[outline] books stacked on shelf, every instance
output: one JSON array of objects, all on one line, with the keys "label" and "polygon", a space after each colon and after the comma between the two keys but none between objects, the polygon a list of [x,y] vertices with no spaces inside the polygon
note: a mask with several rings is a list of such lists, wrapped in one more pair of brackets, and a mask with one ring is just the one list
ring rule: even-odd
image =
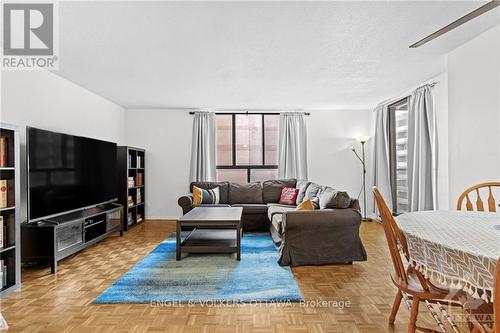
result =
[{"label": "books stacked on shelf", "polygon": [[3,216],[0,216],[0,248],[3,248],[4,246],[4,234],[5,236],[4,229],[4,220]]},{"label": "books stacked on shelf", "polygon": [[0,180],[0,208],[6,208],[8,204],[7,195],[8,195],[7,190],[7,185],[8,187],[7,180]]},{"label": "books stacked on shelf", "polygon": [[127,216],[127,223],[129,226],[133,224],[134,223],[132,213],[129,212]]},{"label": "books stacked on shelf", "polygon": [[135,182],[134,177],[128,177],[128,187],[130,188],[135,187]]},{"label": "books stacked on shelf", "polygon": [[2,288],[3,288],[8,285],[7,276],[7,267],[4,260],[0,260],[0,269],[2,281]]},{"label": "books stacked on shelf", "polygon": [[136,200],[136,204],[140,204],[142,202],[141,189],[137,189]]},{"label": "books stacked on shelf", "polygon": [[8,141],[7,137],[3,136],[1,136],[0,139],[0,167],[8,167],[8,160],[7,156],[8,146]]},{"label": "books stacked on shelf", "polygon": [[137,216],[137,223],[139,223],[143,221],[142,215],[138,213]]},{"label": "books stacked on shelf", "polygon": [[137,156],[136,160],[136,164],[137,168],[142,168],[142,158],[141,156]]},{"label": "books stacked on shelf", "polygon": [[127,203],[128,207],[134,206],[134,201],[132,196],[128,196]]},{"label": "books stacked on shelf", "polygon": [[142,186],[143,184],[143,174],[142,172],[138,172],[136,176],[136,186]]}]

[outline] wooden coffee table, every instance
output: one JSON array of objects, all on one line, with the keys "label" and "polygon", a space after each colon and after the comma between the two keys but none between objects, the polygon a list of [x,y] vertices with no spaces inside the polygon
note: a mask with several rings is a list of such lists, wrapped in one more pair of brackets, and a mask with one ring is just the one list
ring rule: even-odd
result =
[{"label": "wooden coffee table", "polygon": [[[242,230],[241,219],[243,208],[239,207],[196,207],[176,221],[176,259],[180,261],[182,253],[237,253],[237,260],[240,260],[241,254],[241,240]],[[195,227],[185,238],[181,240],[181,233],[182,227]],[[236,238],[221,237],[229,231],[234,231],[235,228],[236,234]]]}]

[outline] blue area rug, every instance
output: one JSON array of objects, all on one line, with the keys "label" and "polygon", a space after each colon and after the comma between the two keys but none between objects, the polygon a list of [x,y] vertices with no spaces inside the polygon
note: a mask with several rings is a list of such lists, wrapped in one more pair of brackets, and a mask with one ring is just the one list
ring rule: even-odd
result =
[{"label": "blue area rug", "polygon": [[282,267],[277,264],[278,253],[270,235],[256,234],[246,234],[242,239],[241,261],[235,260],[235,255],[227,254],[190,254],[177,262],[175,258],[175,238],[171,237],[165,240],[150,253],[97,298],[93,303],[148,303],[169,302],[176,303],[229,302],[298,302],[303,300],[300,290],[289,267]]}]

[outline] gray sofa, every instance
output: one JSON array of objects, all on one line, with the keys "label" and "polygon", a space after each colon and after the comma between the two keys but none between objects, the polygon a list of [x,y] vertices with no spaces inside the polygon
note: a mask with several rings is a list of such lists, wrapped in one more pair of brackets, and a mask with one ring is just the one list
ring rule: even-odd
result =
[{"label": "gray sofa", "polygon": [[[340,263],[348,263],[366,260],[366,253],[359,237],[359,227],[361,223],[361,214],[358,200],[348,196],[346,192],[342,192],[326,186],[321,186],[312,182],[293,179],[275,180],[245,184],[239,184],[231,182],[196,182],[190,184],[190,193],[193,186],[208,189],[219,187],[220,193],[220,202],[217,206],[224,206],[243,207],[242,223],[244,231],[269,231],[274,241],[279,247],[280,255],[279,264],[292,266]],[[299,188],[299,195],[295,205],[278,205],[282,187],[294,187]],[[306,199],[312,199],[318,197],[321,209],[309,211],[297,211],[296,206]],[[178,198],[178,203],[185,214],[194,207],[191,193]]]}]

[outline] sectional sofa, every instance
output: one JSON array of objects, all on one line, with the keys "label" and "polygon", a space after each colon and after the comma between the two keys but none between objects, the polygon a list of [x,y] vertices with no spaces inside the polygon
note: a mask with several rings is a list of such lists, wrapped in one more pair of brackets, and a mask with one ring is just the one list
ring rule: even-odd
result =
[{"label": "sectional sofa", "polygon": [[[287,179],[241,184],[230,182],[195,182],[190,184],[190,193],[179,198],[178,203],[185,214],[193,208],[192,191],[193,186],[206,189],[212,189],[219,186],[220,196],[220,203],[215,206],[230,206],[243,208],[242,222],[244,231],[269,231],[274,241],[279,247],[280,257],[279,264],[292,266],[343,263],[349,263],[366,260],[366,253],[359,236],[359,229],[362,219],[358,200],[350,197],[346,192],[339,191],[327,186],[322,186],[312,182],[293,179]],[[282,187],[294,187],[300,189],[295,205],[283,205],[279,203]],[[296,206],[306,199],[313,199],[318,197],[320,209],[304,211],[296,210]]]}]

